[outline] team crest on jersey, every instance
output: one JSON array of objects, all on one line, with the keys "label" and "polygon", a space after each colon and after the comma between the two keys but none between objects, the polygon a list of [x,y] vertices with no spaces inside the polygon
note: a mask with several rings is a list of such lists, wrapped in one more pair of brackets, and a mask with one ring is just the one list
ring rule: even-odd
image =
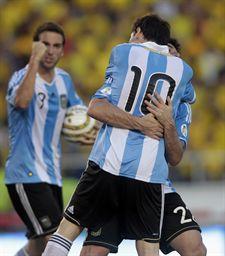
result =
[{"label": "team crest on jersey", "polygon": [[181,129],[181,131],[184,137],[187,137],[187,125],[186,124],[182,124]]},{"label": "team crest on jersey", "polygon": [[63,95],[60,95],[60,104],[63,109],[66,109],[67,107],[67,100],[68,102],[67,97],[65,94],[61,94]]},{"label": "team crest on jersey", "polygon": [[111,88],[110,87],[106,87],[102,89],[101,92],[102,94],[106,95],[106,96],[111,94]]}]

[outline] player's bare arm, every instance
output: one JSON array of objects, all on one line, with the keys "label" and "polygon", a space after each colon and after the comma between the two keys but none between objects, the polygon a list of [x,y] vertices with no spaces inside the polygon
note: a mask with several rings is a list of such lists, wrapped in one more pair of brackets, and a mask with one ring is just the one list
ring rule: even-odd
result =
[{"label": "player's bare arm", "polygon": [[47,48],[46,47],[42,42],[34,42],[32,46],[32,50],[31,55],[28,66],[27,72],[20,86],[17,91],[17,93],[15,99],[15,103],[16,107],[25,108],[27,108],[33,96],[34,91],[34,87],[36,76],[39,66],[40,61],[44,54]]},{"label": "player's bare arm", "polygon": [[158,140],[163,137],[163,126],[154,118],[152,114],[149,114],[143,117],[134,116],[122,110],[108,102],[106,99],[92,99],[89,105],[88,112],[90,116],[98,120],[98,121],[106,123],[115,127],[124,129],[137,130],[141,131],[145,135]]},{"label": "player's bare arm", "polygon": [[146,100],[145,103],[149,112],[153,114],[155,117],[161,124],[164,128],[164,135],[166,151],[166,156],[169,163],[174,166],[178,164],[181,160],[183,155],[184,149],[183,144],[180,140],[177,133],[175,123],[172,114],[172,105],[171,100],[168,96],[167,100],[168,104],[165,104],[163,100],[160,95],[156,92],[154,95],[155,97],[149,94],[148,96],[151,101],[150,102]]}]

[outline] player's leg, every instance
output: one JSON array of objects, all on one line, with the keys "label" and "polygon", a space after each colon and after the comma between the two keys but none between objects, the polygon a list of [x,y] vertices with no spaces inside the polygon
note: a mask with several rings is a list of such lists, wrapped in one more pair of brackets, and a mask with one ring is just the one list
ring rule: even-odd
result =
[{"label": "player's leg", "polygon": [[164,216],[162,232],[160,244],[160,248],[163,253],[167,254],[175,250],[183,256],[206,256],[206,249],[202,241],[201,230],[199,226],[194,219],[190,211],[186,206],[181,198],[178,193],[172,192],[174,193],[169,193],[165,195],[165,201]]},{"label": "player's leg", "polygon": [[121,242],[122,240],[120,235],[119,224],[117,216],[115,216],[106,224],[100,228],[94,229],[89,229],[88,232],[87,236],[84,242],[80,256],[106,256],[110,253],[117,253],[118,251],[118,246]]},{"label": "player's leg", "polygon": [[159,255],[159,243],[150,243],[145,241],[139,240],[137,240],[136,243],[136,249],[138,253],[139,256],[154,256]]},{"label": "player's leg", "polygon": [[107,248],[102,246],[94,245],[88,245],[83,247],[80,253],[80,256],[107,256],[110,252],[111,251]]},{"label": "player's leg", "polygon": [[206,254],[206,247],[204,246],[200,232],[197,230],[188,230],[175,237],[170,243],[170,244],[180,255],[185,256],[205,256]]},{"label": "player's leg", "polygon": [[68,255],[72,242],[80,233],[83,227],[92,228],[99,228],[113,216],[113,212],[116,208],[118,203],[116,198],[117,196],[114,183],[115,183],[116,176],[102,171],[99,166],[92,162],[89,162],[88,166],[83,174],[75,191],[64,213],[64,217],[59,226],[56,233],[51,237],[42,256],[64,256]]},{"label": "player's leg", "polygon": [[127,184],[123,185],[124,188],[122,202],[120,207],[123,209],[121,211],[123,215],[120,220],[122,238],[136,240],[136,249],[139,256],[159,256],[159,251],[160,229],[162,222],[162,217],[164,205],[164,195],[161,184],[156,184],[144,182],[136,180],[127,179]]},{"label": "player's leg", "polygon": [[15,209],[27,228],[27,232],[28,242],[16,255],[20,255],[39,256],[43,251],[49,238],[49,234],[53,233],[57,228],[59,224],[62,217],[62,196],[61,187],[49,185],[45,183],[36,183],[34,184],[17,184],[7,185],[8,190],[10,197]]}]

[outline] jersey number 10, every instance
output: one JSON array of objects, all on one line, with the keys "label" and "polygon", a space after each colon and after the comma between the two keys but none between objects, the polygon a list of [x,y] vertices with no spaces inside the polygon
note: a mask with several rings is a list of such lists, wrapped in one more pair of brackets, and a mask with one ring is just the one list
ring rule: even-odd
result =
[{"label": "jersey number 10", "polygon": [[[141,107],[141,112],[145,115],[149,113],[147,109],[146,108],[144,101],[149,99],[147,98],[147,94],[151,94],[152,95],[155,89],[156,85],[159,80],[164,80],[168,82],[169,84],[169,89],[167,95],[171,98],[174,91],[174,89],[176,85],[175,80],[170,76],[164,73],[155,73],[150,76],[145,95],[142,102]],[[139,67],[135,66],[131,66],[131,71],[134,72],[134,77],[129,96],[125,107],[125,111],[128,112],[131,110],[136,96],[138,88],[140,84],[140,80],[142,71]]]}]

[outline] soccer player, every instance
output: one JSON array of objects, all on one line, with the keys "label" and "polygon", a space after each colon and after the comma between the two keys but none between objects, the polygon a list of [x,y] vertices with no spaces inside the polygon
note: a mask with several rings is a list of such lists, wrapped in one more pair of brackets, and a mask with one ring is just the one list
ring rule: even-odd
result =
[{"label": "soccer player", "polygon": [[[202,256],[206,255],[206,249],[202,241],[201,235],[199,231],[201,231],[199,226],[194,219],[190,211],[186,206],[180,196],[173,187],[169,179],[164,189],[165,196],[164,215],[160,244],[160,248],[163,253],[167,254],[175,250],[182,256],[186,256],[190,255],[195,256]],[[105,256],[110,253],[117,253],[118,247],[122,240],[120,233],[120,227],[118,219],[114,218],[99,230],[88,230],[88,234],[81,252],[80,256],[86,256],[90,255],[95,256]],[[175,118],[175,123],[178,136],[182,145],[183,151],[185,150],[189,136],[189,128],[191,121],[191,108],[189,104],[185,102],[181,102],[178,108],[178,112]],[[172,113],[168,112],[171,108],[168,109],[162,102],[157,101],[158,109],[155,113],[155,117],[159,116],[159,112],[164,118],[172,118]],[[170,50],[170,54],[180,57],[180,45],[176,39],[171,39],[168,45]],[[195,93],[190,96],[189,94],[189,101],[193,103],[195,100]],[[170,145],[167,144],[167,154],[170,154]],[[148,110],[152,111],[151,106],[149,105],[150,109]],[[186,100],[184,96],[183,101]],[[146,104],[150,104],[147,101]]]},{"label": "soccer player", "polygon": [[83,105],[82,101],[74,89],[73,81],[68,73],[61,69],[55,66],[63,55],[63,51],[65,42],[65,37],[63,29],[59,25],[49,22],[38,27],[33,37],[32,51],[28,65],[22,69],[14,73],[9,83],[7,94],[10,147],[10,151],[6,166],[5,182],[7,186],[8,192],[15,209],[27,228],[27,233],[28,243],[15,256],[40,256],[44,249],[50,234],[56,230],[62,218],[63,205],[62,198],[62,180],[60,166],[61,149],[60,142],[60,135],[65,114],[68,107],[76,104]]},{"label": "soccer player", "polygon": [[[199,225],[196,222],[190,211],[186,206],[180,196],[173,187],[169,179],[164,188],[165,197],[164,214],[160,244],[160,248],[163,253],[167,254],[175,250],[182,256],[206,256],[206,249],[202,241]],[[95,256],[105,256],[110,253],[116,253],[118,250],[118,246],[123,239],[120,233],[121,225],[116,217],[111,220],[111,221],[101,228],[97,229],[88,230],[88,235],[85,241],[80,256],[86,256],[90,255]],[[176,127],[179,139],[185,149],[189,135],[189,127],[191,119],[191,109],[189,103],[182,102],[178,108],[178,113],[175,120]],[[162,107],[164,104],[157,101],[156,103],[159,107],[158,112],[161,106],[162,110],[155,115],[160,115],[164,118],[168,118],[168,109]],[[170,144],[167,147],[168,155],[172,144]],[[170,113],[169,117],[171,117]]]},{"label": "soccer player", "polygon": [[[80,234],[84,226],[91,229],[99,229],[112,218],[119,216],[120,222],[123,226],[124,238],[136,240],[136,248],[139,256],[156,256],[159,252],[159,246],[161,219],[163,208],[164,194],[162,184],[166,183],[168,176],[168,165],[165,156],[165,143],[162,132],[166,132],[173,141],[173,145],[179,141],[175,126],[167,123],[164,128],[146,108],[145,102],[148,98],[148,94],[159,94],[164,102],[172,99],[172,105],[173,112],[176,116],[179,103],[185,92],[192,77],[192,69],[182,60],[169,55],[168,44],[170,37],[170,29],[168,23],[155,15],[147,15],[135,21],[130,42],[113,47],[109,65],[106,71],[106,80],[104,84],[95,94],[89,106],[88,114],[103,123],[90,155],[88,165],[65,211],[63,219],[56,233],[51,237],[43,254],[45,256],[67,256],[73,240]],[[177,164],[182,156],[172,150],[169,161],[173,165]]]}]

